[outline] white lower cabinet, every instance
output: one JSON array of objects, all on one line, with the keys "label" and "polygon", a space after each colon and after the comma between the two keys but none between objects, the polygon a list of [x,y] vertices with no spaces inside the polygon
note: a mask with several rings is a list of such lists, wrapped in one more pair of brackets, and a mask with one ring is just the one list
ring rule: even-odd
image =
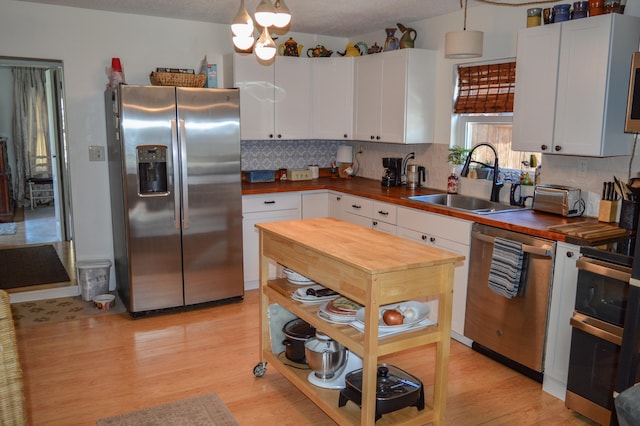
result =
[{"label": "white lower cabinet", "polygon": [[329,217],[329,191],[313,191],[311,192],[306,192],[302,193],[302,219],[308,219],[322,217]]},{"label": "white lower cabinet", "polygon": [[[299,192],[285,194],[271,194],[249,195],[243,196],[243,258],[244,286],[245,290],[257,289],[259,285],[259,239],[258,230],[254,227],[258,223],[301,219],[301,196]],[[274,266],[270,271],[270,276],[275,278],[276,270]]]},{"label": "white lower cabinet", "polygon": [[331,192],[329,196],[329,214],[333,217],[365,227],[387,233],[396,235],[396,218],[397,206],[393,204],[377,201],[367,198],[350,195],[346,194]]},{"label": "white lower cabinet", "polygon": [[549,311],[548,328],[546,342],[543,385],[543,390],[564,401],[566,391],[570,353],[571,331],[570,320],[574,311],[578,273],[576,263],[579,257],[580,247],[558,241],[556,248],[551,299]]},{"label": "white lower cabinet", "polygon": [[455,264],[452,324],[452,337],[465,344],[470,345],[472,341],[464,336],[464,330],[467,290],[468,271],[471,237],[471,227],[473,222],[403,207],[397,207],[397,235],[409,239],[421,242],[465,256],[465,260]]}]

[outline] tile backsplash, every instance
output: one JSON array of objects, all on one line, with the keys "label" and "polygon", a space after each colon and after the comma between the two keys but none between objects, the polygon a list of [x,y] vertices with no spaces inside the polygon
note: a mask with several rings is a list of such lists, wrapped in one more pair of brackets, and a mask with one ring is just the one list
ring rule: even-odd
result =
[{"label": "tile backsplash", "polygon": [[[421,165],[426,168],[426,187],[442,190],[446,190],[447,178],[451,172],[451,167],[447,164],[448,144],[422,144],[412,145],[348,141],[302,140],[287,141],[241,141],[242,170],[258,170],[262,169],[275,170],[281,168],[305,168],[311,164],[317,164],[323,168],[328,167],[331,161],[335,161],[338,145],[349,145],[353,147],[354,157],[358,176],[373,179],[381,179],[384,170],[381,159],[385,157],[404,157],[413,152],[415,157],[407,163]],[[579,157],[559,155],[542,155],[541,183],[558,184],[580,188],[585,205],[585,216],[597,218],[602,186],[602,182],[613,180],[613,174],[627,182],[629,177],[638,176],[639,160],[638,146],[635,157],[628,156],[604,158]],[[474,181],[462,178],[460,186],[460,193],[488,198],[491,190],[491,183],[487,181]],[[510,189],[506,186],[501,192],[501,201],[508,202]],[[523,195],[531,195],[534,187],[525,187]]]}]

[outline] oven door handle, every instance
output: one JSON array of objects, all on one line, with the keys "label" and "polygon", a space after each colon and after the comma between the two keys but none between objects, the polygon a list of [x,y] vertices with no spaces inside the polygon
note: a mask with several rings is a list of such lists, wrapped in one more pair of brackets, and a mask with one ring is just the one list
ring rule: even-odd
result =
[{"label": "oven door handle", "polygon": [[[522,243],[522,251],[531,254],[547,257],[552,257],[553,253],[552,248],[548,248],[544,246],[540,247],[530,245]],[[494,245],[496,237],[491,236],[475,231],[472,232],[472,237],[484,242]]]},{"label": "oven door handle", "polygon": [[570,320],[571,326],[593,336],[604,340],[616,345],[621,346],[623,329],[608,323],[596,319],[577,312],[575,312]]},{"label": "oven door handle", "polygon": [[629,283],[631,276],[631,268],[597,260],[598,259],[593,259],[583,256],[581,256],[576,263],[577,268],[598,275],[603,276],[626,283]]}]

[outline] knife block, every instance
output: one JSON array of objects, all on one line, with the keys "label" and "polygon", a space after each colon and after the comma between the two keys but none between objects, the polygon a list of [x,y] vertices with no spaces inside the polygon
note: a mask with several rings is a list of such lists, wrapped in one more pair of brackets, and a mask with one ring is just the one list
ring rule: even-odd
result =
[{"label": "knife block", "polygon": [[598,220],[601,222],[616,222],[617,218],[618,208],[619,203],[616,199],[616,201],[604,200],[600,200]]}]

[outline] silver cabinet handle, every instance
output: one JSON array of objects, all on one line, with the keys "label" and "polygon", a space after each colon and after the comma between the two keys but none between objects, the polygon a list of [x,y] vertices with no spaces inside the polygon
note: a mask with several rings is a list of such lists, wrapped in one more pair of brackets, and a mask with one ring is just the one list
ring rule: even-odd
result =
[{"label": "silver cabinet handle", "polygon": [[178,145],[177,124],[174,118],[171,122],[172,155],[173,180],[174,198],[174,218],[175,228],[179,230],[180,228],[180,191],[179,164]]},{"label": "silver cabinet handle", "polygon": [[622,342],[623,328],[596,319],[577,312],[575,311],[570,321],[571,326],[595,337],[605,340],[613,344],[620,346]]},{"label": "silver cabinet handle", "polygon": [[189,226],[189,209],[188,190],[187,155],[187,144],[185,127],[185,123],[184,119],[179,119],[180,127],[180,132],[182,172],[182,185],[183,215],[184,213],[183,222],[183,228],[188,230]]},{"label": "silver cabinet handle", "polygon": [[[552,257],[553,252],[552,252],[551,248],[531,246],[532,245],[522,244],[522,250],[528,253],[548,257]],[[474,231],[472,233],[472,237],[477,239],[491,244],[495,244],[495,237],[490,236]]]},{"label": "silver cabinet handle", "polygon": [[595,259],[580,257],[576,263],[577,268],[594,274],[611,278],[623,282],[628,283],[631,277],[631,268],[606,262],[599,261]]}]

